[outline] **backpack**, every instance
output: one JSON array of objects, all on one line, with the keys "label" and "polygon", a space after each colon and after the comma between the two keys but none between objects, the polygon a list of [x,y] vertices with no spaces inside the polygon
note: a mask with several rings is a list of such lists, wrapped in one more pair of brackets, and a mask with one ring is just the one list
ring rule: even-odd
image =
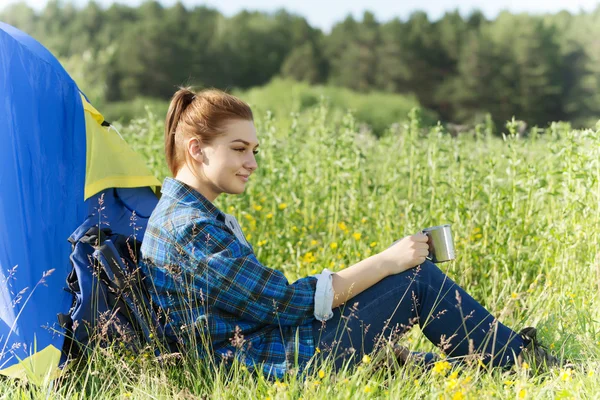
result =
[{"label": "backpack", "polygon": [[111,232],[111,229],[92,226],[77,240],[69,239],[72,245],[72,252],[70,258],[73,268],[66,281],[67,285],[65,289],[74,295],[73,305],[67,314],[58,314],[59,323],[66,331],[65,343],[63,347],[63,361],[67,355],[74,359],[99,345],[104,347],[115,341],[122,342],[133,351],[139,351],[144,345],[164,339],[163,322],[154,307],[144,282],[144,276],[137,264],[141,243],[133,237]]}]

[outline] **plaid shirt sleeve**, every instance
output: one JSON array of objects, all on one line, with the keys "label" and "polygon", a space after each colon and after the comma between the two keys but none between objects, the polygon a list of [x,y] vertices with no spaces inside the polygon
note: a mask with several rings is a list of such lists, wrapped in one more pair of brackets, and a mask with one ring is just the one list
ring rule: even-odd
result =
[{"label": "plaid shirt sleeve", "polygon": [[[314,319],[314,303],[317,278],[312,276],[300,279],[290,284],[282,272],[262,265],[256,258],[251,248],[241,244],[236,237],[223,227],[218,227],[213,221],[197,220],[188,225],[190,230],[185,236],[193,238],[185,244],[184,249],[189,256],[195,271],[194,285],[199,289],[206,288],[206,282],[211,282],[208,288],[208,304],[243,319],[268,324],[277,324],[283,326],[295,326],[305,324]],[[210,275],[212,279],[201,279],[204,274]]]}]

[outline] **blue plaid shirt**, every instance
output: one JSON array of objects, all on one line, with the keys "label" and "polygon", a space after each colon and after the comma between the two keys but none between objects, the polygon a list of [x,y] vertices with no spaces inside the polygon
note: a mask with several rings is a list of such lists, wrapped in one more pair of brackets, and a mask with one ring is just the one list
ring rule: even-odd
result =
[{"label": "blue plaid shirt", "polygon": [[167,315],[165,330],[171,340],[195,345],[201,358],[210,352],[225,361],[227,366],[233,355],[252,370],[262,364],[262,373],[271,378],[282,378],[286,372],[298,367],[297,372],[302,372],[315,352],[312,328],[317,277],[309,276],[290,284],[282,272],[262,265],[257,259],[250,245],[242,244],[225,222],[225,214],[192,187],[172,178],[165,178],[162,189],[162,196],[148,221],[147,229],[141,246],[142,258],[140,265],[147,277],[146,282],[153,299]]}]

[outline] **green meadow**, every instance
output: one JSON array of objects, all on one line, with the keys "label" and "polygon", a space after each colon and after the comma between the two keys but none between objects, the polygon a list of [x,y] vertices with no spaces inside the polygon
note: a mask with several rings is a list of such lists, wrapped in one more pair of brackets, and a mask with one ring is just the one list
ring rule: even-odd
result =
[{"label": "green meadow", "polygon": [[[283,271],[290,281],[327,269],[338,271],[386,248],[395,240],[429,226],[451,223],[458,259],[439,266],[503,322],[517,330],[527,326],[537,326],[541,340],[556,353],[576,361],[575,368],[555,369],[534,376],[525,367],[504,371],[468,366],[449,371],[443,362],[428,372],[411,366],[376,369],[372,358],[366,357],[360,365],[334,374],[329,362],[302,381],[291,375],[272,383],[236,364],[229,373],[216,364],[185,355],[158,361],[150,349],[135,355],[114,349],[97,349],[86,362],[70,368],[62,377],[41,387],[6,381],[0,383],[1,398],[95,398],[342,399],[357,398],[498,399],[600,398],[600,124],[588,130],[573,130],[568,124],[556,122],[543,129],[531,128],[519,134],[517,122],[510,121],[499,130],[490,123],[478,124],[457,135],[451,134],[429,114],[422,114],[410,98],[353,97],[348,93],[315,92],[299,85],[294,92],[280,87],[278,98],[254,91],[238,93],[253,105],[261,151],[257,157],[259,167],[241,196],[224,195],[215,200],[219,208],[237,216],[261,263]],[[163,156],[163,121],[167,103],[144,106],[116,124],[127,143],[140,153],[160,180],[169,174]],[[400,340],[412,350],[439,351],[415,328]],[[116,116],[117,105],[109,110]]]}]

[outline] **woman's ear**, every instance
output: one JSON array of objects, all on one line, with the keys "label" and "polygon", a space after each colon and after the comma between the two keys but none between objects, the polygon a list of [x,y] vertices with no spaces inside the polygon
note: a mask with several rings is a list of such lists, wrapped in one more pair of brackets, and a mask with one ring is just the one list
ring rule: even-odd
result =
[{"label": "woman's ear", "polygon": [[200,163],[202,163],[203,159],[203,154],[200,142],[197,138],[190,138],[187,142],[187,151],[190,156],[196,161]]}]

